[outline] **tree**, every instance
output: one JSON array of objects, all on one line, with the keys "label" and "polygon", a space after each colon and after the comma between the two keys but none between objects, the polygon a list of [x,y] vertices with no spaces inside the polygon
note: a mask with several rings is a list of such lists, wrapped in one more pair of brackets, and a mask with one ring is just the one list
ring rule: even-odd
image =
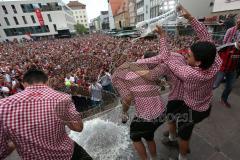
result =
[{"label": "tree", "polygon": [[84,25],[77,23],[78,24],[74,25],[74,27],[76,31],[78,34],[82,34],[87,33],[87,30]]}]

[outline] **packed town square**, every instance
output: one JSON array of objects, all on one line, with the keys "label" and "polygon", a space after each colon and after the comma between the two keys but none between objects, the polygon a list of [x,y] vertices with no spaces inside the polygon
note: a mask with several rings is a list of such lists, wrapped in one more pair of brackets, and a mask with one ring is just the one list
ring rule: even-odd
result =
[{"label": "packed town square", "polygon": [[[173,3],[167,2],[173,8],[155,17],[152,11],[150,18],[146,20],[142,15],[135,17],[138,23],[134,29],[124,29],[124,23],[120,21],[118,15],[122,13],[126,4],[135,4],[134,1],[109,0],[109,5],[115,21],[119,20],[116,24],[116,29],[97,30],[94,20],[88,31],[72,34],[68,31],[58,31],[58,36],[35,36],[29,33],[24,33],[28,27],[20,27],[19,30],[7,27],[2,30],[9,39],[1,35],[0,50],[0,160],[138,160],[239,160],[240,136],[239,120],[240,106],[240,41],[240,26],[239,1],[223,1],[225,5],[239,4],[236,12],[227,12],[218,16],[199,18],[187,3],[177,1]],[[43,24],[44,12],[70,12],[77,13],[76,8],[79,4],[82,11],[86,6],[76,1],[71,1],[65,6],[52,0],[47,4],[40,2],[29,6],[18,1],[24,13],[35,12],[40,26],[40,30],[30,27],[35,32],[50,32],[51,28]],[[8,6],[16,15],[18,8],[11,3],[2,1],[0,14],[9,27]],[[145,0],[136,1],[137,10],[142,5]],[[54,21],[54,15],[46,14],[49,22]],[[26,25],[28,20],[24,14],[20,16]],[[181,22],[174,25],[170,22],[181,18]],[[217,1],[211,1],[210,6],[218,5]],[[88,26],[83,19],[81,26]],[[216,12],[222,8],[213,7]],[[4,26],[0,18],[0,28]],[[216,20],[215,26],[209,23]],[[52,29],[56,31],[56,23]],[[14,21],[19,22],[15,16]],[[31,6],[36,9],[31,11]],[[23,35],[20,39],[16,36]],[[66,17],[66,23],[70,19]],[[33,24],[35,19],[31,17]],[[107,26],[103,23],[102,28]],[[42,11],[41,16],[37,15]]]}]

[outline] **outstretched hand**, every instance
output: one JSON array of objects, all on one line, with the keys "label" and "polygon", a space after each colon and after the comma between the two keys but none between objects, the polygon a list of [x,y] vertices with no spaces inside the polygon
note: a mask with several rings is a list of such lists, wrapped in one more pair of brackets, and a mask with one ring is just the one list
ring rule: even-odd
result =
[{"label": "outstretched hand", "polygon": [[178,5],[176,9],[177,9],[177,10],[180,14],[180,16],[182,16],[188,20],[191,21],[193,18],[193,16],[189,13],[187,9],[185,9],[181,4],[179,5]]},{"label": "outstretched hand", "polygon": [[159,34],[161,37],[165,37],[166,33],[165,35],[165,32],[161,26],[157,25],[156,28],[155,30],[154,28],[154,32]]}]

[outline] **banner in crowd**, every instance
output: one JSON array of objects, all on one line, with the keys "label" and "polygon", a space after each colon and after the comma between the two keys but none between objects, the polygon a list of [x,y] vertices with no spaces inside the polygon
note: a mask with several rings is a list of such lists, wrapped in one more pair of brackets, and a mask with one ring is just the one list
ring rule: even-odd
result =
[{"label": "banner in crowd", "polygon": [[35,11],[37,17],[40,25],[41,27],[44,26],[44,22],[42,14],[40,9],[38,8],[36,8]]}]

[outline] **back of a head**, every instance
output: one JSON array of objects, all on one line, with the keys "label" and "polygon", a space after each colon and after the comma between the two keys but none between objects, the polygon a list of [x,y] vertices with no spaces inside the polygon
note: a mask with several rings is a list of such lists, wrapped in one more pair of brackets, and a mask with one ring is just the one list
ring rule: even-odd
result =
[{"label": "back of a head", "polygon": [[36,69],[30,69],[24,74],[23,79],[23,83],[26,83],[30,85],[37,84],[44,84],[48,81],[48,77],[43,71]]},{"label": "back of a head", "polygon": [[76,86],[74,86],[70,88],[71,90],[71,94],[73,95],[77,95],[78,93],[78,87]]},{"label": "back of a head", "polygon": [[204,70],[209,69],[212,65],[214,63],[217,52],[215,44],[212,43],[207,41],[201,41],[194,43],[190,48],[193,54],[196,61],[200,61],[201,63],[199,67]]}]

